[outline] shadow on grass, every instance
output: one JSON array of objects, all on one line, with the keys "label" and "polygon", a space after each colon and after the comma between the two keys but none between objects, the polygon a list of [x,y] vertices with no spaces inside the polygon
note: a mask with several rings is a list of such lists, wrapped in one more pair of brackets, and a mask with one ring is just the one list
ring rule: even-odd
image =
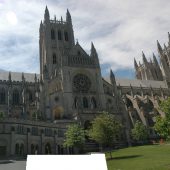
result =
[{"label": "shadow on grass", "polygon": [[0,164],[4,164],[15,163],[13,161],[9,160],[2,160],[1,162],[0,160]]},{"label": "shadow on grass", "polygon": [[110,160],[115,160],[124,159],[128,159],[140,157],[143,155],[128,155],[126,156],[122,156],[110,158],[107,158],[108,162]]}]

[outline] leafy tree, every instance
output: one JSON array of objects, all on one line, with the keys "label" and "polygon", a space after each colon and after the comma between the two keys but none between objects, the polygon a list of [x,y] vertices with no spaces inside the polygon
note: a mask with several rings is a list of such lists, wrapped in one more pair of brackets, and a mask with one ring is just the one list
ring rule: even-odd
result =
[{"label": "leafy tree", "polygon": [[157,115],[156,120],[154,127],[155,131],[159,134],[159,136],[165,139],[166,140],[169,138],[170,134],[170,122],[166,120],[168,119],[165,117],[164,118],[160,116],[158,116]]},{"label": "leafy tree", "polygon": [[78,124],[75,124],[68,126],[68,128],[65,134],[66,139],[64,143],[64,146],[67,147],[76,147],[80,149],[80,151],[83,151],[83,147],[85,143],[85,132],[83,128],[79,125]]},{"label": "leafy tree", "polygon": [[133,139],[139,141],[146,141],[148,137],[148,130],[146,126],[145,125],[144,126],[142,122],[138,121],[136,121],[133,129],[131,130],[132,136]]},{"label": "leafy tree", "polygon": [[165,100],[160,103],[160,110],[161,110],[165,113],[165,117],[157,116],[156,119],[156,124],[155,122],[154,128],[160,136],[166,140],[169,138],[170,138],[170,96],[169,98]]},{"label": "leafy tree", "polygon": [[[92,122],[92,126],[90,130],[89,131],[89,137],[93,140],[94,140],[99,143],[102,147],[105,146],[113,147],[114,143],[119,135],[121,131],[122,126],[120,122],[115,118],[115,116],[106,112],[104,112],[104,113],[95,118]],[[111,159],[112,158],[111,151],[110,152],[109,151]]]}]

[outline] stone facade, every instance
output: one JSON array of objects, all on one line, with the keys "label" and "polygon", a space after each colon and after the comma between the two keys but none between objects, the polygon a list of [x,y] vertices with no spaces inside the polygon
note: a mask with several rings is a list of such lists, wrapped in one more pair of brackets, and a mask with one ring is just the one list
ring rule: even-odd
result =
[{"label": "stone facade", "polygon": [[71,15],[67,9],[66,20],[60,20],[52,19],[46,6],[43,22],[41,20],[39,32],[40,75],[25,73],[20,73],[4,72],[0,73],[0,110],[1,114],[0,125],[0,156],[35,154],[62,154],[73,153],[73,148],[63,148],[64,134],[68,125],[76,122],[81,124],[85,129],[89,127],[91,121],[98,115],[105,111],[109,112],[115,115],[123,125],[123,130],[117,138],[117,145],[129,145],[131,142],[129,133],[136,120],[142,121],[146,126],[150,128],[150,138],[157,137],[153,129],[154,120],[154,116],[159,114],[163,116],[165,115],[160,111],[158,106],[160,101],[165,99],[170,95],[169,86],[169,77],[170,71],[169,64],[169,48],[162,49],[158,42],[158,48],[160,56],[161,68],[155,56],[153,56],[153,61],[148,62],[143,52],[143,64],[138,64],[135,60],[136,80],[116,79],[111,69],[109,78],[101,76],[101,72],[98,55],[93,43],[91,45],[91,53],[87,54],[83,49],[78,42],[75,42]]}]

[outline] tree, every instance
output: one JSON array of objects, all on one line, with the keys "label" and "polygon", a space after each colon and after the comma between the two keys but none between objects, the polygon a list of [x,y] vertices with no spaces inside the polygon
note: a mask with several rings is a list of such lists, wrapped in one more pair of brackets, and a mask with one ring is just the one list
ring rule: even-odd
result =
[{"label": "tree", "polygon": [[146,141],[148,137],[148,130],[144,124],[143,126],[143,123],[139,121],[136,121],[133,129],[131,130],[132,136],[133,139],[139,141]]},{"label": "tree", "polygon": [[[113,147],[114,143],[121,132],[122,125],[121,124],[115,117],[115,116],[106,112],[104,112],[104,113],[95,118],[92,122],[92,126],[90,130],[89,131],[89,137],[93,140],[94,140],[102,146],[100,147],[106,146]],[[112,159],[111,151],[110,149],[109,154],[110,152],[110,156]]]},{"label": "tree", "polygon": [[170,133],[170,122],[166,120],[168,119],[165,117],[164,118],[160,116],[158,116],[157,115],[156,120],[154,127],[155,131],[159,134],[159,136],[165,139],[166,141],[169,137]]},{"label": "tree", "polygon": [[160,137],[164,138],[166,141],[169,137],[170,139],[170,96],[169,98],[165,100],[160,103],[160,110],[161,110],[165,113],[165,117],[157,116],[156,117],[156,121],[154,127],[155,131],[160,135]]},{"label": "tree", "polygon": [[75,124],[68,126],[68,128],[65,134],[65,136],[66,138],[64,143],[64,147],[75,147],[79,148],[79,151],[83,151],[83,147],[85,143],[85,132],[83,128],[79,125],[78,124]]}]

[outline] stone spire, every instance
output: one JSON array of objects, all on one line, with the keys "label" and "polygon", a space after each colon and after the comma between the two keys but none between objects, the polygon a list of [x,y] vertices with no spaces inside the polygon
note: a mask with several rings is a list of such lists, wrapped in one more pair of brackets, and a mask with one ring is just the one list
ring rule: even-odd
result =
[{"label": "stone spire", "polygon": [[115,76],[111,68],[110,71],[110,80],[113,86],[114,85],[116,84]]},{"label": "stone spire", "polygon": [[34,78],[35,82],[37,82],[37,77],[36,73]]},{"label": "stone spire", "polygon": [[136,70],[138,69],[138,65],[135,58],[134,59],[134,66]]},{"label": "stone spire", "polygon": [[45,21],[49,21],[50,20],[50,16],[49,11],[47,7],[47,5],[45,9],[44,19]]},{"label": "stone spire", "polygon": [[164,42],[164,48],[167,53],[167,47]]},{"label": "stone spire", "polygon": [[155,55],[153,52],[153,60],[154,64],[158,66],[159,65]]},{"label": "stone spire", "polygon": [[22,81],[25,82],[25,79],[23,71],[22,74]]},{"label": "stone spire", "polygon": [[72,23],[72,21],[70,13],[68,9],[67,8],[66,18],[66,22]]},{"label": "stone spire", "polygon": [[158,40],[157,41],[157,46],[159,54],[161,55],[163,51],[161,46]]},{"label": "stone spire", "polygon": [[98,55],[94,46],[93,42],[91,42],[91,52],[90,56],[93,57],[98,57]]},{"label": "stone spire", "polygon": [[168,31],[168,40],[169,40],[168,44],[170,45],[170,33]]},{"label": "stone spire", "polygon": [[42,20],[41,19],[39,30],[41,33],[43,26]]},{"label": "stone spire", "polygon": [[146,65],[148,63],[144,53],[142,50],[143,63]]},{"label": "stone spire", "polygon": [[11,72],[9,72],[8,79],[9,81],[13,80],[11,78]]}]

